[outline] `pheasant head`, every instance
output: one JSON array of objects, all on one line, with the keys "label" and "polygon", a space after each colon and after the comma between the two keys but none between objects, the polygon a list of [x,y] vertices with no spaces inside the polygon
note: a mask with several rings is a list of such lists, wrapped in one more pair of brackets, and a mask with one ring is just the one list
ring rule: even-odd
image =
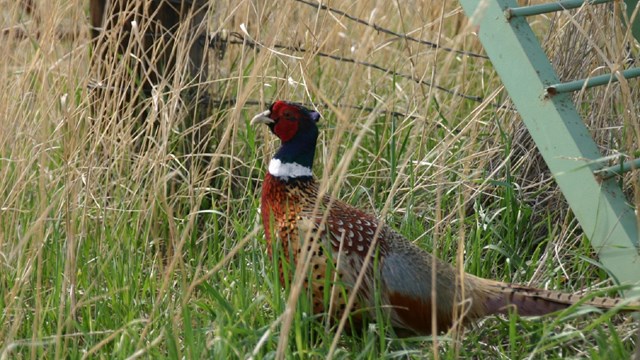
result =
[{"label": "pheasant head", "polygon": [[252,126],[259,123],[266,124],[270,129],[282,142],[281,147],[272,159],[269,165],[269,174],[279,179],[286,180],[297,178],[311,177],[316,142],[319,132],[316,124],[320,117],[319,113],[292,102],[276,101],[265,111],[256,115],[251,121]]}]

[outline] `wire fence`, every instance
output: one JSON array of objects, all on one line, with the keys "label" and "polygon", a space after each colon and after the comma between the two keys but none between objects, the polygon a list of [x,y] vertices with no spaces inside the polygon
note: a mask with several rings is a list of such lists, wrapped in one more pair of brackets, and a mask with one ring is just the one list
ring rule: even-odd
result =
[{"label": "wire fence", "polygon": [[[406,73],[402,73],[377,64],[339,55],[331,54],[314,49],[307,49],[303,47],[276,43],[272,45],[274,49],[285,50],[300,53],[312,53],[316,56],[327,58],[337,61],[371,68],[392,76],[406,79],[421,85],[427,86],[448,94],[478,103],[485,103],[485,98],[481,96],[466,94],[457,90],[444,87]],[[414,42],[431,48],[464,56],[488,60],[486,55],[451,48],[442,46],[435,42],[416,38],[406,34],[396,32],[327,5],[305,0],[295,0],[296,2],[310,6],[323,11],[327,11],[359,24],[370,27],[380,33],[387,34],[402,40]],[[267,47],[240,33],[221,31],[210,37],[209,48],[217,50],[222,57],[228,44],[246,46],[259,50]],[[369,112],[374,112],[374,108],[360,105],[341,103],[334,103],[333,106]],[[409,118],[416,118],[420,116],[395,111],[381,111],[382,114],[398,117]],[[503,103],[490,102],[489,106],[496,109],[512,111],[512,106]],[[226,104],[232,105],[236,103],[236,99],[228,100],[212,100],[212,103],[221,105]],[[250,99],[245,104],[258,105],[262,102]],[[326,104],[302,104],[305,105],[326,106]]]},{"label": "wire fence", "polygon": [[[445,87],[406,73],[399,72],[375,63],[360,60],[345,56],[332,54],[315,49],[309,49],[299,46],[278,43],[270,45],[275,49],[298,53],[311,53],[315,56],[326,58],[339,62],[370,68],[391,76],[409,80],[417,84],[426,86],[450,95],[478,103],[485,103],[485,97],[461,92],[455,89]],[[449,52],[462,56],[488,60],[486,55],[442,46],[436,42],[417,38],[404,33],[400,33],[381,26],[373,22],[362,19],[346,12],[321,3],[305,0],[295,0],[295,2],[312,7],[320,11],[326,11],[361,25],[369,27],[380,33],[386,34],[403,41],[413,42],[427,47],[434,50]],[[207,46],[217,52],[219,59],[223,58],[229,45],[249,47],[258,51],[268,47],[252,39],[250,35],[246,36],[238,32],[223,30],[207,36]],[[2,35],[28,39],[29,35],[21,25],[17,25],[2,29]],[[346,103],[335,103],[334,106],[369,112],[375,111],[373,107]],[[236,98],[229,99],[206,99],[210,104],[219,105],[234,105],[238,102]],[[380,113],[389,116],[408,118],[418,118],[418,115],[408,114],[398,111],[380,111]],[[25,0],[22,5],[26,14],[32,14],[36,12],[36,4]],[[486,105],[492,108],[511,111],[511,106],[505,103],[491,102]],[[79,33],[59,33],[59,39],[73,39],[78,37]],[[253,105],[261,105],[260,101],[253,99],[248,99],[242,103]],[[145,36],[167,36],[167,34],[160,34],[146,33]],[[318,103],[314,106],[327,106],[327,104]],[[90,86],[95,87],[96,82],[91,82]]]}]

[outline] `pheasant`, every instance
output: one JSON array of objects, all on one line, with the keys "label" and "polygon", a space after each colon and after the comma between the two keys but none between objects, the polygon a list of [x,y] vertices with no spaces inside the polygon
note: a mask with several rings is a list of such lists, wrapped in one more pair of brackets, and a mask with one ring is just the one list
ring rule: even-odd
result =
[{"label": "pheasant", "polygon": [[[464,313],[463,323],[467,324],[488,315],[509,313],[510,307],[523,316],[542,315],[560,310],[585,299],[581,296],[505,283],[461,273],[451,265],[438,259],[409,241],[374,216],[327,195],[319,196],[319,188],[311,173],[319,130],[316,124],[321,114],[294,103],[276,100],[269,109],[253,117],[251,124],[265,124],[281,141],[281,146],[270,162],[262,187],[261,214],[269,255],[272,256],[272,242],[278,241],[287,259],[292,259],[296,263],[301,257],[305,236],[309,238],[307,249],[310,254],[310,275],[304,284],[312,298],[313,313],[321,313],[328,308],[335,310],[331,315],[337,320],[343,315],[349,295],[355,290],[357,300],[349,315],[357,321],[367,316],[375,319],[377,307],[384,310],[396,333],[426,335],[449,330],[459,318],[454,314]],[[620,305],[621,299],[593,298],[583,303],[603,309],[609,309]],[[377,257],[377,261],[369,261],[362,281],[355,287],[366,256]],[[341,285],[344,290],[331,297],[326,296],[327,286]],[[640,303],[628,304],[624,309],[640,309]],[[329,298],[329,307],[324,303]],[[281,267],[280,276],[284,276]]]}]

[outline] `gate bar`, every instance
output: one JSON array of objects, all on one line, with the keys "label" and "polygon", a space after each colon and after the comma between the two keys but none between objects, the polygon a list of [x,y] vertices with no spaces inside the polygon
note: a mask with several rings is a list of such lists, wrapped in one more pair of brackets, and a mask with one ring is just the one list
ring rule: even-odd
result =
[{"label": "gate bar", "polygon": [[611,2],[614,0],[593,0],[589,1],[579,0],[564,0],[564,1],[519,7],[508,7],[505,11],[508,20],[514,17],[524,17],[543,14],[553,12],[578,8],[585,4],[594,5]]},{"label": "gate bar", "polygon": [[598,176],[599,178],[604,180],[612,177],[616,175],[620,175],[626,172],[630,171],[634,169],[640,169],[640,158],[636,159],[630,160],[617,165],[612,166],[595,171],[594,174]]},{"label": "gate bar", "polygon": [[615,75],[619,73],[626,79],[634,78],[640,76],[640,68],[632,68],[612,74],[606,74],[569,82],[555,84],[546,88],[546,95],[551,96],[562,93],[578,91],[583,88],[587,88],[604,85],[610,83],[618,82],[619,78]]}]

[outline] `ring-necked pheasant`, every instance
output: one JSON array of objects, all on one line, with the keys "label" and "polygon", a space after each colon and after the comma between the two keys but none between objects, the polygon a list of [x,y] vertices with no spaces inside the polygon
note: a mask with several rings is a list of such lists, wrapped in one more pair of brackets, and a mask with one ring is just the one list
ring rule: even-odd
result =
[{"label": "ring-necked pheasant", "polygon": [[[358,301],[352,310],[351,316],[360,317],[364,311],[374,318],[376,302],[373,291],[377,291],[377,304],[387,311],[393,327],[402,333],[431,334],[433,321],[438,332],[445,331],[454,325],[454,308],[462,303],[465,323],[492,314],[505,314],[513,307],[522,316],[542,315],[560,310],[582,300],[581,296],[505,283],[465,274],[460,287],[460,272],[451,265],[439,260],[410,242],[375,217],[329,196],[318,196],[318,186],[312,175],[312,171],[320,114],[290,102],[276,101],[269,109],[257,115],[251,120],[251,124],[264,123],[281,141],[281,147],[270,162],[263,184],[261,202],[261,214],[270,256],[274,234],[280,242],[286,256],[297,262],[303,252],[302,245],[306,235],[311,239],[308,248],[311,253],[311,279],[309,292],[312,296],[314,312],[319,313],[329,308],[324,305],[327,284],[334,284],[334,276],[345,290],[332,298],[333,316],[339,319],[345,308],[346,298],[353,289],[367,254],[378,257],[377,262],[371,261],[365,270],[364,280],[357,290]],[[593,298],[583,304],[605,309],[617,306],[621,300],[608,298]],[[436,274],[434,284],[431,277],[435,268]],[[435,299],[432,298],[432,286],[435,286]],[[633,308],[640,307],[637,303],[627,305]],[[368,252],[373,244],[375,251]],[[309,287],[309,279],[304,284]]]}]

